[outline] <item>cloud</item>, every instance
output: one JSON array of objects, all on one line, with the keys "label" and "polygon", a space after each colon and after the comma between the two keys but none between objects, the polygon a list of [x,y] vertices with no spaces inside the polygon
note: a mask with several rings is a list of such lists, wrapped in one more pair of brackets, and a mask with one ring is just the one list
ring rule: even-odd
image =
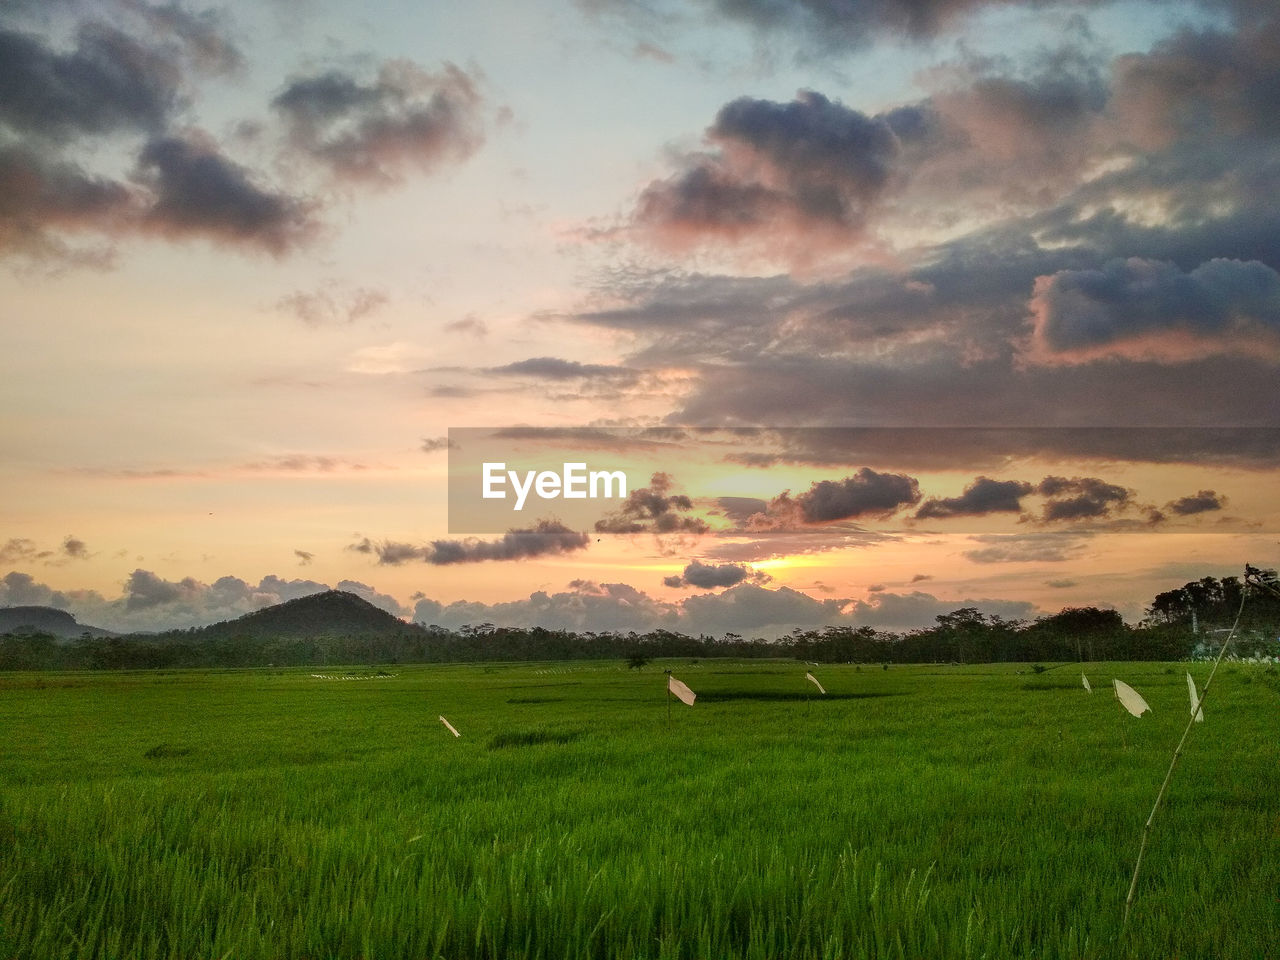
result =
[{"label": "cloud", "polygon": [[1262,351],[1264,355],[1280,359],[1280,274],[1260,262],[1214,259],[1186,273],[1172,263],[1134,257],[1108,261],[1101,269],[1063,271],[1037,279],[1031,305],[1033,327],[1029,357],[1038,362],[1082,362],[1113,356],[1175,360],[1210,354]]},{"label": "cloud", "polygon": [[29,561],[51,555],[47,551],[43,552],[39,551],[34,541],[28,538],[10,538],[0,549],[0,563],[13,563]]},{"label": "cloud", "polygon": [[537,357],[487,369],[489,373],[504,376],[519,376],[557,381],[580,379],[635,380],[637,373],[624,367],[613,365],[589,364],[552,357]]},{"label": "cloud", "polygon": [[936,617],[963,607],[972,607],[987,615],[996,615],[1008,620],[1028,619],[1040,612],[1034,604],[1028,602],[991,599],[942,600],[931,594],[915,591],[904,594],[882,591],[874,594],[866,600],[854,600],[846,610],[852,624],[896,631],[903,631],[936,626]]},{"label": "cloud", "polygon": [[237,469],[242,471],[272,473],[331,473],[339,470],[360,471],[367,469],[366,465],[343,458],[323,455],[285,454],[272,457],[266,460],[250,462],[239,465]]},{"label": "cloud", "polygon": [[[202,75],[234,73],[244,61],[216,13],[192,14],[180,7],[123,0],[111,4],[69,5],[70,41],[61,43],[51,36],[47,17],[26,18],[22,6],[7,8],[0,19],[0,135],[0,254],[59,264],[105,266],[112,261],[112,240],[144,231],[178,238],[194,235],[258,246],[280,253],[310,231],[308,209],[299,199],[258,186],[253,175],[227,158],[203,135],[175,132],[175,120],[197,100],[194,81]],[[98,245],[75,246],[69,241],[83,233],[97,236]],[[132,156],[132,167],[110,172],[111,162]],[[20,29],[25,17],[36,29]]]},{"label": "cloud", "polygon": [[[63,594],[35,581],[32,575],[11,571],[0,580],[0,606],[46,605],[64,608],[65,598]],[[4,552],[0,552],[0,562],[12,562]],[[9,546],[16,541],[10,540]]]},{"label": "cloud", "polygon": [[276,302],[276,308],[292,314],[309,326],[317,327],[339,323],[351,324],[374,313],[388,302],[389,298],[385,292],[365,287],[358,287],[347,291],[328,288],[312,291],[296,291],[281,298]]},{"label": "cloud", "polygon": [[[809,54],[830,55],[858,51],[877,39],[891,38],[926,41],[957,28],[969,16],[988,7],[1006,5],[1011,0],[876,0],[872,2],[847,2],[843,0],[698,0],[697,5],[671,0],[578,0],[579,5],[592,13],[611,12],[621,15],[638,28],[651,32],[665,27],[688,26],[696,5],[699,23],[706,15],[750,27],[775,47],[781,37],[799,44],[799,49]],[[1063,5],[1087,5],[1091,0],[1063,0]]]},{"label": "cloud", "polygon": [[732,632],[755,636],[776,634],[794,626],[814,626],[835,621],[839,618],[842,601],[835,599],[818,600],[788,587],[769,589],[749,583],[741,583],[721,593],[698,594],[685,598],[681,605],[683,629],[689,632],[725,633]]},{"label": "cloud", "polygon": [[1273,107],[1280,62],[1280,22],[1273,14],[1260,16],[1257,10],[1236,18],[1230,31],[1217,26],[1201,29],[1185,27],[1156,43],[1150,51],[1123,55],[1114,64],[1117,112],[1129,137],[1148,148],[1167,146],[1180,140],[1212,140],[1261,133],[1275,134],[1280,128]]},{"label": "cloud", "polygon": [[312,563],[315,555],[311,552],[298,549],[294,549],[294,555],[298,558],[300,566],[306,566]]},{"label": "cloud", "polygon": [[414,621],[454,628],[467,624],[492,623],[499,626],[530,627],[584,631],[628,630],[645,630],[660,627],[675,628],[680,611],[676,605],[656,600],[633,587],[619,583],[597,583],[579,580],[569,585],[569,589],[551,594],[538,590],[526,599],[488,604],[466,601],[457,601],[446,605],[427,598],[418,599],[414,613]]},{"label": "cloud", "polygon": [[744,564],[725,563],[721,564],[706,564],[695,559],[685,567],[682,574],[663,578],[664,585],[677,588],[688,587],[703,589],[711,589],[721,587],[730,587],[742,582],[763,583],[769,582],[772,578],[762,571],[757,571]]},{"label": "cloud", "polygon": [[381,593],[371,586],[358,581],[344,579],[339,581],[336,586],[336,590],[352,593],[388,613],[400,618],[406,618],[411,615],[411,611],[390,595]]},{"label": "cloud", "polygon": [[62,544],[61,551],[64,556],[70,559],[88,559],[90,556],[87,546],[84,541],[69,534],[64,540]]},{"label": "cloud", "polygon": [[449,63],[434,74],[404,59],[382,63],[375,78],[367,83],[338,70],[293,79],[271,103],[285,122],[293,149],[300,156],[322,165],[338,180],[385,186],[401,182],[410,168],[427,171],[468,158],[483,142],[479,113],[482,102],[477,77]]},{"label": "cloud", "polygon": [[231,75],[240,73],[245,65],[245,58],[228,36],[227,26],[220,14],[214,9],[193,13],[176,4],[153,5],[143,0],[125,0],[125,8],[139,15],[161,40],[171,38],[179,44],[186,60],[201,71],[214,75]]},{"label": "cloud", "polygon": [[917,480],[904,474],[882,473],[863,467],[855,474],[840,481],[821,481],[813,483],[809,490],[792,497],[788,491],[773,499],[765,516],[753,521],[762,525],[799,523],[814,524],[864,518],[885,519],[905,506],[915,505],[921,497]]},{"label": "cloud", "polygon": [[[174,582],[139,567],[127,578],[122,596],[111,600],[92,590],[57,591],[25,574],[13,572],[0,579],[0,605],[44,605],[71,612],[79,622],[122,632],[185,629],[234,618],[276,604],[330,590],[329,586],[320,582],[267,575],[255,584],[230,575],[208,584],[188,576]],[[341,580],[335,589],[351,592],[397,617],[407,617],[411,611],[394,598],[358,581]]]},{"label": "cloud", "polygon": [[0,122],[21,135],[63,141],[80,134],[103,134],[119,130],[160,131],[174,105],[180,76],[178,65],[120,30],[99,22],[86,22],[77,29],[74,49],[64,53],[56,52],[35,36],[11,30],[0,30],[0,88],[6,92],[0,100]]},{"label": "cloud", "polygon": [[1223,509],[1227,501],[1226,497],[1211,490],[1200,490],[1195,495],[1185,496],[1169,502],[1165,505],[1165,509],[1178,516],[1189,516]]},{"label": "cloud", "polygon": [[469,315],[461,319],[446,324],[444,329],[451,332],[468,334],[479,339],[485,338],[489,332],[487,324],[479,318],[473,315]]},{"label": "cloud", "polygon": [[451,441],[448,436],[442,436],[434,438],[423,438],[420,445],[420,451],[428,453],[456,448],[456,444]]},{"label": "cloud", "polygon": [[668,534],[685,533],[700,534],[709,531],[709,525],[701,518],[689,514],[693,509],[693,502],[687,495],[670,493],[674,481],[668,473],[658,472],[653,474],[648,487],[632,490],[621,508],[595,523],[596,532],[628,534],[641,533]]},{"label": "cloud", "polygon": [[711,150],[684,156],[681,170],[669,179],[650,183],[641,194],[632,219],[642,234],[677,250],[703,243],[789,245],[796,257],[809,258],[812,250],[827,243],[850,244],[863,234],[871,208],[900,174],[899,164],[906,145],[929,136],[929,115],[915,108],[904,108],[872,117],[806,89],[788,104],[742,97],[723,106],[704,136]]},{"label": "cloud", "polygon": [[1045,532],[1039,533],[977,535],[970,537],[971,541],[988,545],[983,547],[963,552],[963,556],[973,562],[982,564],[1034,562],[1063,562],[1077,558],[1088,541],[1088,535],[1078,533]]},{"label": "cloud", "polygon": [[352,551],[376,556],[379,565],[399,565],[413,560],[435,565],[447,565],[488,561],[503,561],[569,553],[587,548],[590,542],[588,534],[574,531],[556,521],[540,520],[533,528],[508,530],[498,541],[488,541],[471,538],[460,540],[435,540],[423,545],[388,540],[377,543],[366,537],[349,546]]},{"label": "cloud", "polygon": [[75,234],[84,231],[109,231],[117,227],[124,228],[135,214],[134,202],[130,189],[112,180],[88,174],[73,163],[50,158],[20,147],[0,147],[0,255],[21,254],[32,258],[87,259],[101,263],[107,257],[104,252],[74,253],[60,237],[60,233]]},{"label": "cloud", "polygon": [[154,198],[143,218],[143,224],[162,234],[175,237],[203,236],[224,242],[257,246],[276,254],[284,253],[309,238],[315,227],[306,204],[290,195],[267,190],[254,183],[250,171],[223,156],[210,138],[194,130],[183,136],[166,136],[149,141],[139,156],[139,179],[151,189]]},{"label": "cloud", "polygon": [[1035,488],[1036,492],[1048,498],[1042,507],[1041,520],[1046,523],[1087,519],[1103,519],[1111,516],[1114,509],[1123,509],[1132,504],[1133,491],[1097,478],[1088,477],[1067,479],[1062,477],[1050,476],[1044,478]]},{"label": "cloud", "polygon": [[923,503],[914,515],[916,519],[939,519],[962,516],[980,516],[995,512],[1021,512],[1021,499],[1033,490],[1032,484],[1022,481],[998,481],[983,476],[977,478],[965,488],[961,496],[948,498],[930,498]]},{"label": "cloud", "polygon": [[767,534],[756,539],[726,538],[701,551],[709,559],[731,562],[756,562],[769,559],[850,549],[863,549],[901,540],[898,536],[874,531],[849,529],[841,527],[828,527],[820,530],[806,529],[775,532],[768,530],[755,530],[751,532]]}]

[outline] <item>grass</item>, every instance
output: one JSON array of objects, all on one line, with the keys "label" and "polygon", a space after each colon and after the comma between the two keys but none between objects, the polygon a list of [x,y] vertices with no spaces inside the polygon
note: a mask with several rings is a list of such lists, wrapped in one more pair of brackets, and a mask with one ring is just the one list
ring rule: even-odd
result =
[{"label": "grass", "polygon": [[[1275,724],[1280,698],[1268,675],[1242,666],[1223,667],[1203,726],[1194,731],[1154,830],[1130,928],[1120,943],[1120,918],[1140,831],[1188,709],[1184,671],[1161,664],[1089,665],[1096,692],[1009,666],[816,669],[829,695],[811,689],[802,663],[658,662],[638,671],[603,663],[388,668],[375,684],[319,679],[302,670],[0,676],[0,956],[7,958],[664,958],[1199,958],[1280,960],[1280,751]],[[1129,681],[1152,703],[1152,713],[1127,723],[1123,748],[1110,677]],[[665,704],[665,667],[698,691],[697,705]],[[463,737],[446,732],[436,715],[448,716]]]}]

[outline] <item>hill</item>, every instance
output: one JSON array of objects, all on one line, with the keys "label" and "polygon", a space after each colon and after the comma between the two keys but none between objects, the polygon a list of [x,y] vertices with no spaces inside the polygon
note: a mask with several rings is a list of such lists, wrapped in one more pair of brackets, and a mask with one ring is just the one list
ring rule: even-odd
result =
[{"label": "hill", "polygon": [[405,622],[352,593],[332,590],[292,600],[193,631],[189,636],[193,639],[217,639],[246,637],[258,639],[307,639],[321,637],[384,637],[421,632],[421,628]]},{"label": "hill", "polygon": [[93,637],[108,637],[117,635],[108,630],[78,623],[74,616],[66,611],[46,606],[29,605],[0,608],[0,633],[36,632],[48,634],[64,639],[78,638],[87,633]]}]

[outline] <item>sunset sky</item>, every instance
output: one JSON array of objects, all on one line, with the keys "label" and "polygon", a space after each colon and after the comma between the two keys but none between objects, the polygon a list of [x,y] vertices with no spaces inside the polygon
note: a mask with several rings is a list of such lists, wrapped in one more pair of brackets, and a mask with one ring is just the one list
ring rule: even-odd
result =
[{"label": "sunset sky", "polygon": [[[350,589],[400,616],[453,626],[480,622],[767,635],[834,622],[907,630],[962,605],[1024,619],[1079,605],[1113,606],[1134,622],[1157,591],[1280,559],[1280,12],[1263,0],[1173,3],[976,0],[483,0],[467,4],[317,0],[155,4],[140,0],[16,0],[0,8],[0,603],[48,604],[112,630],[198,626],[326,588]],[[555,466],[585,444],[595,467],[626,468],[634,496],[577,521],[558,511],[523,512],[491,529],[450,528],[449,468],[479,434],[486,427],[496,453]],[[854,436],[814,428],[888,428]]]}]

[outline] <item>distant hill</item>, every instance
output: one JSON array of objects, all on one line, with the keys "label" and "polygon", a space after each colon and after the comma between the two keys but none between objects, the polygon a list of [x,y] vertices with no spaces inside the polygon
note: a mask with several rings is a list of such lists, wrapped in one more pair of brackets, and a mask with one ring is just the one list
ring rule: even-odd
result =
[{"label": "distant hill", "polygon": [[352,593],[332,590],[292,600],[193,631],[189,636],[193,639],[214,639],[242,637],[261,639],[305,639],[319,637],[383,637],[421,632],[422,628],[405,622]]},{"label": "distant hill", "polygon": [[64,639],[78,638],[87,633],[92,637],[111,637],[117,634],[104,629],[78,623],[73,615],[65,611],[50,607],[32,605],[0,608],[0,633],[37,632],[49,634]]}]

